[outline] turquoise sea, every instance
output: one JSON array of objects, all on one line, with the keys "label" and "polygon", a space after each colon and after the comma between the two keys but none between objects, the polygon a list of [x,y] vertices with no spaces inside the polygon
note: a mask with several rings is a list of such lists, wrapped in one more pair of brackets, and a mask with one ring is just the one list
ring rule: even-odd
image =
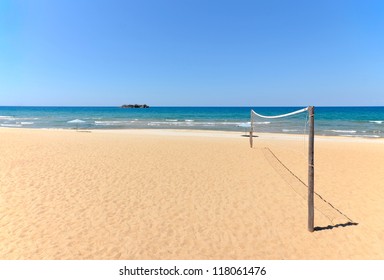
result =
[{"label": "turquoise sea", "polygon": [[[0,127],[47,129],[53,128],[66,129],[165,129],[188,129],[234,131],[244,131],[248,130],[251,109],[263,115],[276,115],[288,113],[303,108],[301,107],[153,107],[146,109],[124,109],[117,107],[12,107],[0,106]],[[335,135],[357,137],[380,138],[384,137],[384,107],[315,107],[315,134],[320,135]],[[305,113],[285,119],[272,120],[261,119],[257,122],[261,131],[285,133],[301,133],[305,128]]]}]

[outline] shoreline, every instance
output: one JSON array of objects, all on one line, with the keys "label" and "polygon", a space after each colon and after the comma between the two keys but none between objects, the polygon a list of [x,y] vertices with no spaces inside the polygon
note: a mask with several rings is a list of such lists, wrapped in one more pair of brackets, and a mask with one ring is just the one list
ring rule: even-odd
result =
[{"label": "shoreline", "polygon": [[[242,131],[213,130],[185,129],[177,129],[161,128],[155,129],[151,128],[129,129],[81,129],[53,128],[22,128],[0,127],[0,131],[3,130],[15,131],[19,130],[32,131],[61,131],[72,132],[105,133],[127,134],[136,135],[134,134],[151,135],[176,136],[196,136],[233,138],[242,137],[249,137],[249,131],[240,132]],[[356,142],[380,143],[384,145],[384,138],[378,137],[343,136],[325,135],[315,135],[315,141]],[[253,139],[257,139],[261,135],[264,139],[273,140],[300,140],[308,135],[301,134],[281,133],[256,133]]]}]

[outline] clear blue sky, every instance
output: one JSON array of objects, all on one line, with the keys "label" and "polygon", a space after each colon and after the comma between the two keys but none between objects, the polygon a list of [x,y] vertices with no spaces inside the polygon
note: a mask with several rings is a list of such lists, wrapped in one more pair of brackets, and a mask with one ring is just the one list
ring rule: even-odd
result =
[{"label": "clear blue sky", "polygon": [[53,0],[0,0],[0,105],[65,105],[113,106],[125,103],[145,103],[155,106],[211,106],[370,105],[384,105],[384,1],[323,0],[319,1],[229,0]]}]

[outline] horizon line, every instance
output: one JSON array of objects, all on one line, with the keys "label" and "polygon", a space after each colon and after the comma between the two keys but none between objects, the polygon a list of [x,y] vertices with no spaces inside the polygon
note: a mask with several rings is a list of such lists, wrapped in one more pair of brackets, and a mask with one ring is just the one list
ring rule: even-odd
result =
[{"label": "horizon line", "polygon": [[[232,105],[234,106],[226,105],[154,105],[152,106],[147,104],[149,108],[168,107],[178,107],[182,108],[189,107],[202,107],[200,108],[209,107],[236,107],[240,108],[242,107],[246,108],[251,107],[304,107],[310,106],[321,107],[384,107],[384,105]],[[2,107],[57,107],[78,108],[86,107],[103,108],[121,108],[123,105],[0,105],[0,109]]]}]

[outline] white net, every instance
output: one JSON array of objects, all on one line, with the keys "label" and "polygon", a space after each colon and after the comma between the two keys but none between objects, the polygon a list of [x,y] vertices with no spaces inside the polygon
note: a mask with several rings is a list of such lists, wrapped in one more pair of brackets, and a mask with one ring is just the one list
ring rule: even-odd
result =
[{"label": "white net", "polygon": [[[306,136],[308,133],[307,127],[308,117],[308,107],[290,112],[281,112],[281,109],[268,109],[274,113],[281,113],[274,115],[269,115],[258,113],[251,109],[250,144],[252,148],[253,145],[253,137],[274,138],[276,137],[276,134],[290,134],[290,139],[294,139],[292,136]],[[306,139],[302,137],[298,138],[294,138],[301,141],[305,146]],[[275,134],[273,136],[270,134]]]},{"label": "white net", "polygon": [[279,133],[302,134],[307,134],[306,127],[308,116],[308,107],[302,109],[287,113],[276,115],[272,115],[268,116],[257,113],[253,110],[251,110],[251,132],[268,133]]}]

